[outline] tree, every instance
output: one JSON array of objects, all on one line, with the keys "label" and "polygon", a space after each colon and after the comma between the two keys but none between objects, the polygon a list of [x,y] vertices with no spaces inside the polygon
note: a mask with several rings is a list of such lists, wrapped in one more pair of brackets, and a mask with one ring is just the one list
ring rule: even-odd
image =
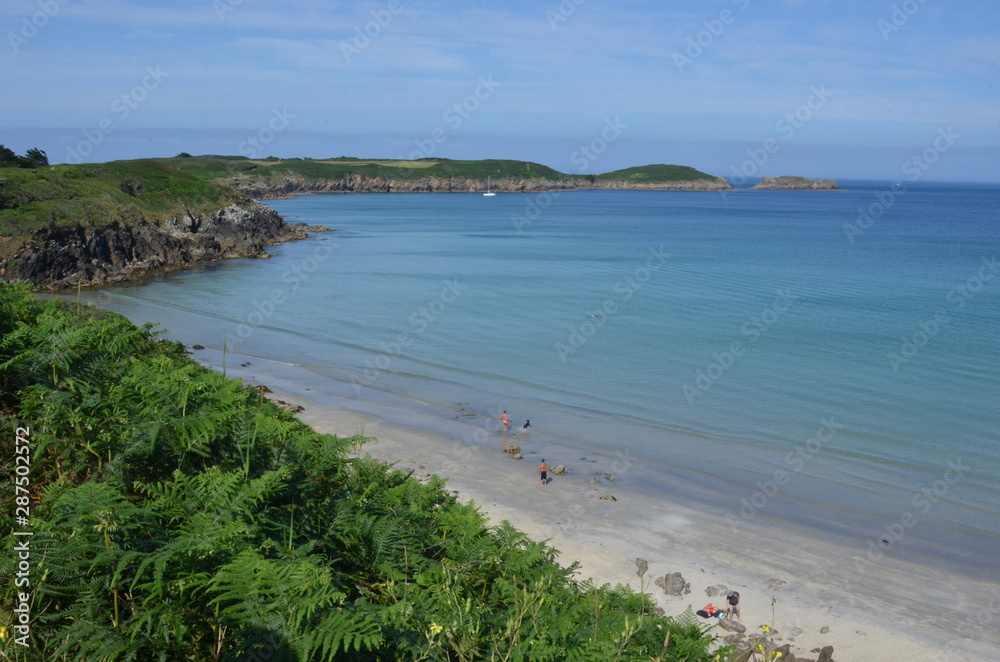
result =
[{"label": "tree", "polygon": [[14,151],[0,144],[0,167],[9,166],[16,166],[20,164],[19,159]]},{"label": "tree", "polygon": [[47,156],[45,152],[37,148],[32,148],[27,150],[24,156],[19,156],[12,150],[0,144],[0,167],[9,167],[18,166],[24,168],[30,168],[49,165]]},{"label": "tree", "polygon": [[49,162],[45,152],[37,148],[31,148],[26,151],[24,157],[22,157],[22,167],[27,167],[48,166]]}]

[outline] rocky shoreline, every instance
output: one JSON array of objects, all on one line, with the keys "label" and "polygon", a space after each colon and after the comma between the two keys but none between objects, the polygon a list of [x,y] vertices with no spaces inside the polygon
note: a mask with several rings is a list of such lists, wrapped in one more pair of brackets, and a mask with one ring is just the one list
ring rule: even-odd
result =
[{"label": "rocky shoreline", "polygon": [[[440,178],[433,176],[410,179],[391,179],[361,174],[351,174],[339,179],[305,179],[287,175],[279,179],[240,175],[220,182],[247,196],[258,200],[283,198],[316,193],[379,193],[402,192],[433,193],[474,193],[486,191],[487,182],[465,177]],[[731,186],[723,179],[644,183],[625,180],[601,181],[586,176],[563,180],[554,180],[543,178],[509,178],[490,182],[491,189],[499,193],[526,193],[594,189],[619,190],[714,191],[731,190]]]},{"label": "rocky shoreline", "polygon": [[147,222],[125,223],[118,219],[109,219],[107,224],[94,228],[81,225],[46,227],[36,230],[6,262],[0,263],[0,279],[9,282],[24,280],[34,284],[43,292],[80,286],[89,287],[136,279],[151,272],[180,270],[197,264],[218,259],[268,257],[263,247],[308,237],[308,232],[329,231],[329,228],[286,223],[275,211],[256,201],[231,205],[193,218],[185,214],[160,223]]},{"label": "rocky shoreline", "polygon": [[[241,174],[220,182],[242,194],[257,200],[278,199],[317,193],[478,193],[486,191],[487,182],[467,177],[440,178],[432,176],[410,179],[394,179],[355,173],[338,179],[302,178],[290,174],[277,178]],[[534,193],[575,190],[697,191],[702,192],[745,190],[840,190],[834,179],[814,180],[797,176],[763,177],[759,184],[743,189],[734,188],[723,178],[704,179],[666,182],[647,182],[628,180],[600,180],[588,176],[557,180],[542,178],[510,178],[494,180],[490,185],[492,190],[499,193]]]},{"label": "rocky shoreline", "polygon": [[830,179],[818,180],[814,180],[802,177],[792,176],[785,176],[775,177],[763,176],[759,183],[749,188],[752,190],[840,190],[835,180]]}]

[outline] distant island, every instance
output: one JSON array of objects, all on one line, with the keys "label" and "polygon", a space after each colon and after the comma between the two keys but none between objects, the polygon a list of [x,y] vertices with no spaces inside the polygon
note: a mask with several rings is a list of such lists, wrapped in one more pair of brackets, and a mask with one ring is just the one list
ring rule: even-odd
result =
[{"label": "distant island", "polygon": [[[688,166],[660,164],[652,164],[592,175],[568,174],[538,163],[513,160],[457,160],[430,158],[415,160],[365,159],[342,157],[330,159],[279,159],[275,157],[256,160],[233,156],[181,156],[159,160],[198,177],[222,184],[258,200],[314,193],[419,192],[481,192],[486,190],[488,177],[492,191],[503,193],[592,189],[682,191],[726,191],[734,189],[724,178],[708,174]],[[834,180],[819,180],[824,185],[806,186],[802,183],[814,181],[799,177],[766,178],[773,185],[752,187],[791,190],[837,188]]]},{"label": "distant island", "polygon": [[732,189],[727,181],[687,166],[657,164],[592,175],[576,175],[563,173],[539,163],[513,160],[458,160],[431,158],[413,160],[362,159],[351,157],[327,159],[276,159],[251,160],[242,157],[200,156],[163,159],[157,161],[176,167],[197,177],[223,185],[258,200],[313,193],[462,192],[485,192],[489,181],[492,190],[499,193],[515,193],[591,189],[690,191],[719,191]]},{"label": "distant island", "polygon": [[[258,201],[313,193],[476,192],[527,193],[589,189],[667,191],[733,191],[728,181],[687,166],[655,164],[590,175],[565,174],[538,163],[512,160],[477,160],[423,159],[411,161],[346,157],[327,159],[250,159],[240,156],[181,156],[91,164],[46,166],[41,163],[0,168],[0,281],[26,280],[47,291],[135,279],[151,272],[174,270],[220,258],[267,257],[263,246],[306,237],[308,232],[328,229],[285,223],[278,214]],[[786,176],[762,179],[756,190],[837,190],[836,181]]]},{"label": "distant island", "polygon": [[839,190],[836,181],[831,179],[819,180],[814,180],[802,177],[793,176],[769,177],[764,175],[759,183],[749,188],[752,190]]}]

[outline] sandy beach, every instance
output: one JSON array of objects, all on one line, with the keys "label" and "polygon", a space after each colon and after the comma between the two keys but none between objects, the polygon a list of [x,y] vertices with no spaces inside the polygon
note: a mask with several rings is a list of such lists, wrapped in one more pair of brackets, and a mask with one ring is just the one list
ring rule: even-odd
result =
[{"label": "sandy beach", "polygon": [[[651,594],[669,616],[725,601],[725,588],[741,593],[742,620],[752,634],[763,624],[774,628],[776,644],[790,643],[795,656],[814,660],[823,646],[834,646],[834,660],[982,661],[995,659],[1000,639],[995,623],[1000,616],[1000,584],[978,582],[956,573],[899,561],[886,552],[880,556],[786,528],[759,516],[736,528],[716,509],[670,497],[671,483],[684,477],[665,475],[626,453],[562,447],[543,441],[536,428],[524,433],[515,411],[510,433],[504,433],[498,421],[457,407],[451,412],[413,401],[402,407],[390,395],[373,392],[357,394],[353,387],[295,367],[229,354],[226,374],[272,389],[268,397],[304,407],[296,416],[319,431],[346,437],[362,432],[376,440],[359,450],[422,478],[436,473],[462,501],[472,501],[494,522],[506,520],[535,539],[546,540],[560,552],[563,564],[580,563],[578,578],[592,578],[598,583],[622,583]],[[654,580],[678,572],[690,586],[679,595],[666,595]],[[553,476],[548,486],[541,486],[536,468],[543,457],[552,468],[564,464],[568,473]],[[221,367],[221,355],[211,350],[193,352],[196,359],[210,367]],[[646,559],[649,569],[642,580],[636,573],[636,559]],[[510,444],[521,446],[521,461],[502,451]],[[729,634],[715,626],[719,638]]]}]

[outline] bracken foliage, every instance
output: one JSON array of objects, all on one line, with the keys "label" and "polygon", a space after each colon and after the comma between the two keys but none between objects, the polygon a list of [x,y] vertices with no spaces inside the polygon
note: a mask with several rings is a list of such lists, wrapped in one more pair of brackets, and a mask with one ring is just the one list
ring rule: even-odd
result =
[{"label": "bracken foliage", "polygon": [[[0,285],[0,418],[4,428],[1,472],[12,477],[15,428],[30,429],[31,586],[16,587],[17,556],[8,552],[0,556],[0,658],[16,660],[194,660],[312,661],[317,660],[708,660],[712,638],[697,626],[656,616],[650,598],[624,587],[598,586],[575,579],[576,566],[560,567],[550,546],[532,541],[506,523],[492,527],[474,506],[458,503],[435,478],[426,485],[369,458],[352,457],[350,451],[366,439],[320,435],[262,398],[259,392],[194,364],[177,344],[159,341],[153,326],[137,328],[118,315],[36,300],[25,285]],[[11,617],[18,592],[27,592],[31,609],[30,635],[22,636]],[[15,512],[13,489],[0,494],[2,512]],[[17,542],[13,528],[3,533],[3,548],[10,551]]]}]

